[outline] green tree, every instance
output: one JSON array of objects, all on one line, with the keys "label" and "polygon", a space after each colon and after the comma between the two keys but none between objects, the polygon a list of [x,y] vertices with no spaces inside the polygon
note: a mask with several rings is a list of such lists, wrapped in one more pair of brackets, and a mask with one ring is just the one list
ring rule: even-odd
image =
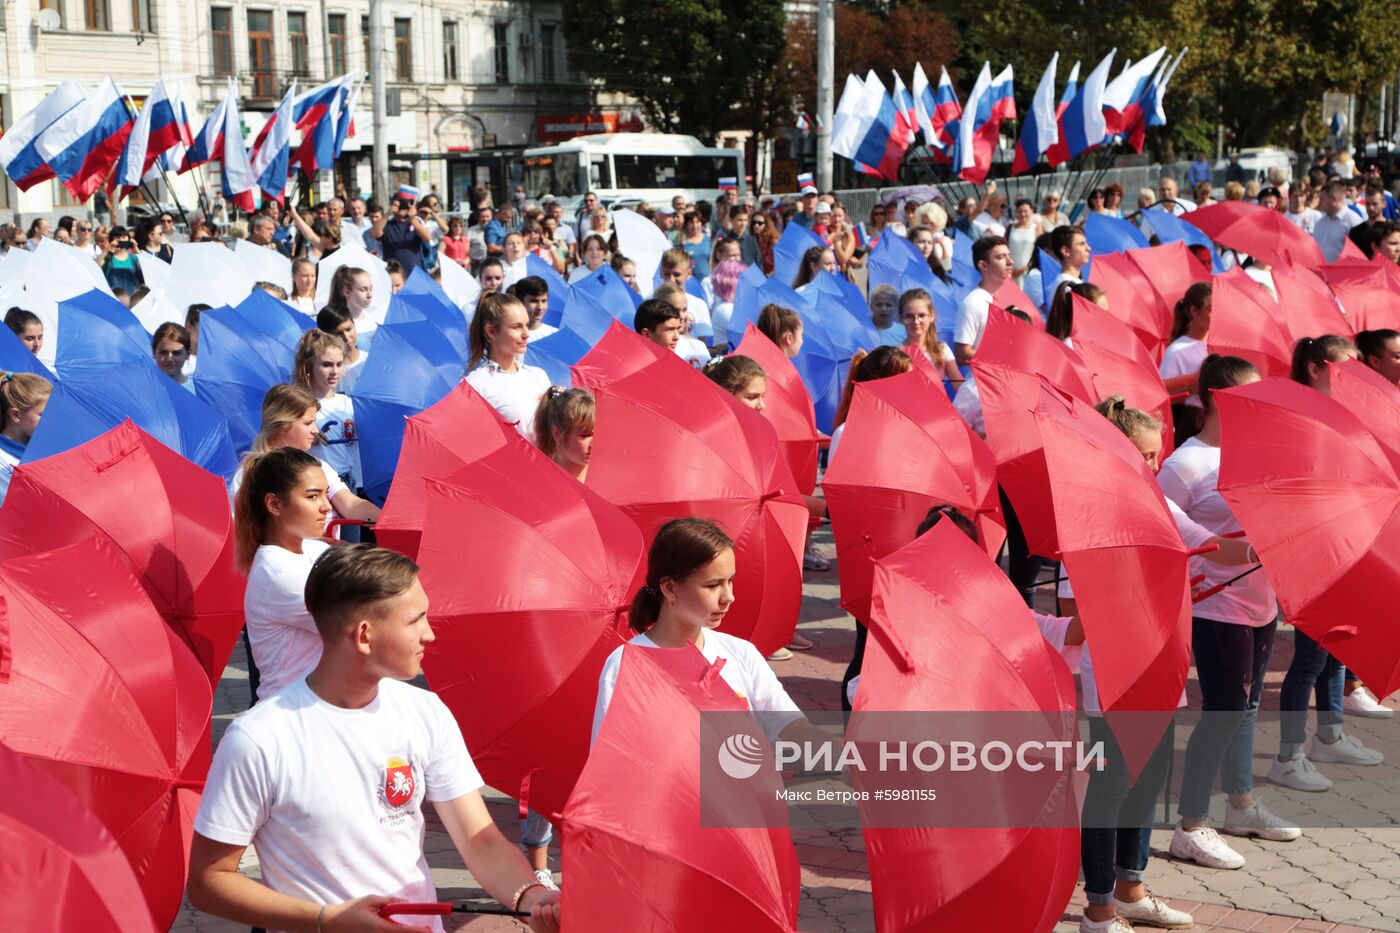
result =
[{"label": "green tree", "polygon": [[667,0],[661,4],[644,0],[563,0],[563,26],[571,64],[599,83],[600,90],[625,94],[638,102],[650,127],[663,132],[687,132],[707,139],[724,129],[738,126],[759,130],[754,121],[772,119],[775,106],[769,86],[783,80],[777,69],[782,55],[785,17],[781,0]]}]

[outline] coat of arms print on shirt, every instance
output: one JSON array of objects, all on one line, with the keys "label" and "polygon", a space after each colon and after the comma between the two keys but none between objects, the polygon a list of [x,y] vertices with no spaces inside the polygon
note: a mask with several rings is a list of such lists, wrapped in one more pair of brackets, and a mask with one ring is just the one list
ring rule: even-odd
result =
[{"label": "coat of arms print on shirt", "polygon": [[383,780],[379,788],[379,799],[391,812],[401,812],[414,801],[418,789],[412,765],[400,757],[389,757],[386,765]]}]

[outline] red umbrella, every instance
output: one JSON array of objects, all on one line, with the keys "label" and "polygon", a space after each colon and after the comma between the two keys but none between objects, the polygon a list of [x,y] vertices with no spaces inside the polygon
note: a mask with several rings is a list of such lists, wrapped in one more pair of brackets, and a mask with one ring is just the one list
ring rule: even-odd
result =
[{"label": "red umbrella", "polygon": [[1058,551],[1044,462],[1031,413],[1040,400],[1042,382],[1091,404],[1099,399],[1088,370],[1077,352],[1045,333],[1030,330],[1011,317],[992,308],[984,338],[972,366],[986,416],[987,440],[997,460],[997,477],[1016,509],[1031,553],[1051,557]]},{"label": "red umbrella", "polygon": [[[710,732],[722,723],[740,724],[741,738],[759,752],[752,717],[738,712],[747,708],[718,675],[721,662],[711,667],[695,648],[657,649],[628,646],[624,651],[614,693],[596,741],[564,813],[563,824],[569,842],[564,857],[569,882],[564,887],[562,912],[568,915],[570,933],[613,933],[618,930],[708,933],[718,928],[754,933],[774,933],[795,929],[800,888],[800,870],[782,810],[771,807],[778,786],[776,772],[763,768],[747,780],[731,780],[712,765],[696,765],[711,760],[723,738]],[[725,789],[735,794],[729,802],[765,819],[701,821]],[[768,804],[739,796],[766,794]]]},{"label": "red umbrella", "polygon": [[157,927],[167,930],[178,911],[183,893],[193,820],[209,764],[208,736],[212,698],[207,676],[176,633],[163,622],[120,554],[100,536],[56,550],[0,561],[0,589],[4,595],[11,665],[8,680],[0,684],[0,739],[76,794],[113,834],[135,872]]},{"label": "red umbrella", "polygon": [[1160,361],[1172,327],[1172,308],[1162,301],[1149,281],[1125,252],[1094,256],[1089,279],[1106,293],[1112,316],[1131,328],[1156,363]]},{"label": "red umbrella", "polygon": [[1219,489],[1246,531],[1275,590],[1286,618],[1351,668],[1381,697],[1400,688],[1400,636],[1394,624],[1394,596],[1400,586],[1400,455],[1382,445],[1357,417],[1331,398],[1289,380],[1274,379],[1221,392],[1218,397],[1222,421],[1222,460]]},{"label": "red umbrella", "polygon": [[1322,272],[1356,331],[1380,329],[1400,329],[1400,280],[1400,267],[1367,262],[1346,262],[1323,267]]},{"label": "red umbrella", "polygon": [[816,426],[813,402],[797,371],[786,355],[751,322],[746,327],[744,338],[734,352],[754,359],[764,370],[767,380],[764,414],[774,424],[788,463],[802,495],[811,495],[816,483],[819,432]]},{"label": "red umbrella", "polygon": [[1182,217],[1220,245],[1274,264],[1285,262],[1316,269],[1325,263],[1325,258],[1315,239],[1301,228],[1288,221],[1280,212],[1241,200],[1219,202],[1191,211]]},{"label": "red umbrella", "polygon": [[196,654],[212,685],[218,683],[243,624],[244,579],[233,565],[233,526],[224,481],[180,456],[129,421],[75,448],[18,467],[0,515],[0,559],[54,549],[100,535],[125,558],[159,613]]},{"label": "red umbrella", "polygon": [[1351,359],[1336,363],[1328,363],[1332,399],[1348,410],[1364,423],[1376,440],[1393,452],[1400,454],[1400,389],[1359,360]]},{"label": "red umbrella", "polygon": [[735,602],[725,619],[725,632],[753,641],[765,655],[787,643],[794,631],[801,598],[801,562],[809,513],[787,466],[776,431],[768,420],[726,393],[673,353],[664,353],[625,376],[615,377],[604,367],[640,355],[629,346],[643,342],[626,330],[613,329],[573,368],[574,385],[591,387],[597,398],[597,425],[588,478],[590,487],[631,515],[649,541],[661,524],[676,517],[701,516],[716,520],[736,542]]},{"label": "red umbrella", "polygon": [[431,407],[406,419],[403,442],[393,481],[375,529],[379,543],[412,557],[417,554],[425,516],[425,480],[448,472],[499,449],[520,435],[466,382],[462,381],[448,395]]},{"label": "red umbrella", "polygon": [[[1028,729],[1040,739],[1075,740],[1075,685],[1066,664],[1042,637],[1019,595],[987,555],[949,522],[940,522],[929,533],[880,561],[876,568],[871,618],[872,642],[882,649],[867,651],[847,739],[860,744],[885,737],[893,712],[917,712],[921,721],[938,721],[927,714],[979,711],[981,720],[958,720],[974,733],[991,712],[1016,713],[995,719],[1000,734]],[[966,930],[985,924],[989,905],[995,904],[997,930],[1039,932],[1054,926],[1073,891],[1078,876],[1079,844],[1078,807],[1067,774],[1029,780],[1016,776],[967,788],[946,772],[938,772],[938,801],[925,825],[910,825],[911,804],[861,803],[878,931]],[[1007,819],[1006,824],[964,819],[963,812],[1026,814],[1029,807],[1038,820]],[[1017,897],[1005,898],[1006,878],[1017,878]],[[901,716],[900,728],[914,722]]]},{"label": "red umbrella", "polygon": [[607,655],[621,643],[630,599],[643,580],[645,564],[642,535],[628,516],[558,468],[519,436],[498,451],[426,483],[425,518],[419,554],[425,588],[430,595],[437,642],[425,656],[424,669],[431,685],[456,716],[477,765],[487,783],[554,817],[560,812],[584,762],[599,674]]},{"label": "red umbrella", "polygon": [[600,386],[633,374],[661,359],[676,354],[668,353],[652,342],[643,338],[617,321],[613,321],[596,344],[571,370],[573,386],[593,392]]},{"label": "red umbrella", "polygon": [[1044,330],[1044,322],[1042,316],[1036,310],[1038,306],[1015,282],[1013,278],[1008,278],[992,297],[992,304],[1003,309],[1014,307],[1026,313],[1039,329]]},{"label": "red umbrella", "polygon": [[1310,270],[1281,266],[1273,266],[1271,271],[1278,297],[1278,306],[1281,311],[1287,331],[1294,340],[1309,336],[1315,337],[1330,334],[1349,336],[1354,332],[1351,323],[1342,313],[1330,289]]},{"label": "red umbrella", "polygon": [[950,503],[975,520],[987,553],[997,555],[1006,537],[996,482],[996,462],[989,446],[966,425],[948,400],[941,386],[919,370],[857,385],[841,443],[823,481],[835,536],[843,606],[862,622],[870,617],[870,592],[875,562],[909,543],[932,504]]},{"label": "red umbrella", "polygon": [[1173,445],[1171,397],[1165,386],[1158,367],[1147,350],[1130,329],[1108,312],[1077,294],[1072,296],[1074,305],[1072,342],[1089,370],[1097,394],[1101,399],[1121,394],[1128,405],[1147,411],[1161,420],[1163,441],[1162,459],[1170,455]]},{"label": "red umbrella", "polygon": [[51,930],[128,931],[157,933],[133,870],[110,833],[73,793],[0,743],[0,780],[8,792],[0,803],[0,842],[8,856],[0,864],[0,889],[6,892],[4,911],[6,922],[15,930]]},{"label": "red umbrella", "polygon": [[1213,291],[1211,327],[1207,340],[1210,352],[1241,357],[1254,364],[1264,376],[1288,377],[1290,371],[1293,342],[1278,318],[1255,300],[1253,296],[1222,277],[1217,277]]},{"label": "red umbrella", "polygon": [[1210,273],[1192,253],[1184,242],[1175,242],[1148,248],[1132,250],[1125,254],[1151,284],[1169,314],[1191,285],[1197,282],[1211,282]]}]

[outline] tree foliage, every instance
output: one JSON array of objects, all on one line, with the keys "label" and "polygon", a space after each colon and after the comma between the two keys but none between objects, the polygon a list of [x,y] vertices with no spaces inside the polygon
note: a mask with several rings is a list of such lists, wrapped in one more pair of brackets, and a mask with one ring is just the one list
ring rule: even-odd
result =
[{"label": "tree foliage", "polygon": [[571,65],[599,84],[601,90],[619,92],[634,98],[646,115],[649,126],[661,132],[686,132],[710,139],[717,131],[738,126],[754,128],[755,120],[773,120],[770,86],[782,80],[777,70],[783,54],[784,16],[782,0],[635,0],[563,0],[563,25]]}]

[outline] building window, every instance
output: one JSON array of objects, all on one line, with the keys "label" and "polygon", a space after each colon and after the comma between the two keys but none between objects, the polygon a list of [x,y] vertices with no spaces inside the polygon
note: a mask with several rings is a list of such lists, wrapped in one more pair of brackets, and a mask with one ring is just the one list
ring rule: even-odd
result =
[{"label": "building window", "polygon": [[330,14],[327,25],[329,65],[332,74],[327,77],[343,75],[348,72],[347,47],[347,19],[345,14]]},{"label": "building window", "polygon": [[371,43],[370,41],[371,33],[369,16],[361,16],[361,29],[363,40],[364,70],[367,72],[371,71]]},{"label": "building window", "polygon": [[106,31],[110,29],[110,10],[108,0],[84,0],[86,26],[90,30]]},{"label": "building window", "polygon": [[495,83],[509,83],[509,23],[495,23],[494,28],[495,52]]},{"label": "building window", "polygon": [[151,0],[132,0],[132,17],[134,30],[139,33],[155,33],[155,25]]},{"label": "building window", "polygon": [[558,27],[554,24],[542,24],[540,28],[540,81],[547,83],[557,82],[557,37]]},{"label": "building window", "polygon": [[276,91],[273,56],[272,12],[264,10],[249,10],[247,14],[249,61],[248,71],[253,79],[253,88],[252,99],[267,100],[275,97]]},{"label": "building window", "polygon": [[411,19],[397,18],[393,22],[394,30],[396,73],[396,79],[400,81],[410,81],[412,77],[412,66]]},{"label": "building window", "polygon": [[444,22],[444,75],[446,80],[453,81],[458,80],[459,76],[458,27],[457,22]]},{"label": "building window", "polygon": [[309,50],[307,27],[307,15],[304,11],[287,12],[287,27],[289,44],[291,56],[291,69],[293,74],[297,76],[306,76],[310,75]]},{"label": "building window", "polygon": [[230,8],[214,6],[211,10],[211,25],[214,73],[218,75],[230,75],[234,73],[233,36],[232,25],[232,12]]}]

